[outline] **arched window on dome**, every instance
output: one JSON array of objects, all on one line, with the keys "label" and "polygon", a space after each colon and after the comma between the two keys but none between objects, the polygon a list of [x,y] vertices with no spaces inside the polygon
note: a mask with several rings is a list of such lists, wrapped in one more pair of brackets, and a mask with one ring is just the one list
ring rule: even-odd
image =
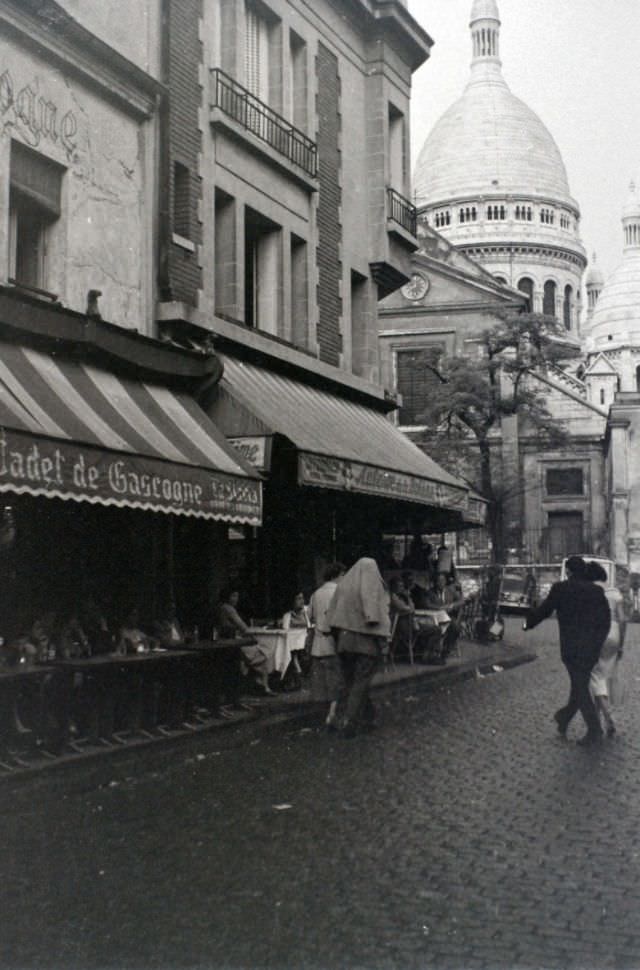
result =
[{"label": "arched window on dome", "polygon": [[450,225],[451,220],[451,216],[449,211],[447,211],[445,215],[445,221],[447,226]]},{"label": "arched window on dome", "polygon": [[488,206],[487,211],[487,220],[492,220],[492,207],[490,206]]},{"label": "arched window on dome", "polygon": [[527,210],[527,221],[532,221],[533,217],[532,207],[528,207]]},{"label": "arched window on dome", "polygon": [[566,331],[570,331],[572,326],[573,304],[573,290],[570,285],[566,285],[564,290],[563,313],[563,320]]},{"label": "arched window on dome", "polygon": [[604,388],[600,388],[600,404],[603,405],[605,404],[605,390]]},{"label": "arched window on dome", "polygon": [[500,215],[499,216],[502,221],[506,218],[506,210],[504,205],[501,205],[499,211]]},{"label": "arched window on dome", "polygon": [[556,283],[551,280],[547,280],[544,285],[543,302],[543,312],[545,315],[554,316],[556,315],[556,294],[557,290]]},{"label": "arched window on dome", "polygon": [[636,391],[640,393],[640,367],[639,365],[636,369]]},{"label": "arched window on dome", "polygon": [[465,210],[461,208],[459,211],[459,222],[464,224],[465,220]]},{"label": "arched window on dome", "polygon": [[532,278],[524,277],[520,279],[517,285],[519,291],[527,295],[529,304],[528,308],[530,312],[533,310],[533,300],[534,284]]}]

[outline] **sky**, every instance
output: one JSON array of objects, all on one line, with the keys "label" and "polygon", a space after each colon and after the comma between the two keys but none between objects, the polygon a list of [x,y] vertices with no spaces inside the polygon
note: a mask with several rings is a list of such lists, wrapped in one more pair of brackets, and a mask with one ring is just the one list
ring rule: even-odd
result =
[{"label": "sky", "polygon": [[[581,234],[589,259],[594,251],[606,279],[621,261],[623,238],[620,216],[632,177],[640,185],[640,0],[498,0],[501,20],[500,51],[504,76],[512,92],[538,114],[558,144],[566,167],[572,195],[582,212]],[[468,23],[473,0],[408,0],[409,10],[435,42],[429,59],[413,76],[412,103],[412,168],[428,133],[446,108],[462,94],[468,77],[472,51]]]}]

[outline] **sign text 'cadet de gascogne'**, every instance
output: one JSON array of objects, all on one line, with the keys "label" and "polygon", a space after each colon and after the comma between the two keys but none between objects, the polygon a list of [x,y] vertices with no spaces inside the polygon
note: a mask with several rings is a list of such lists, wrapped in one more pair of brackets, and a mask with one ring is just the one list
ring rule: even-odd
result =
[{"label": "sign text 'cadet de gascogne'", "polygon": [[261,517],[261,492],[259,482],[187,465],[179,465],[144,456],[116,454],[70,443],[39,438],[35,440],[18,432],[0,429],[0,488],[12,487],[39,495],[48,494],[64,498],[82,498],[104,504],[113,504],[215,518],[224,516],[258,524]]}]

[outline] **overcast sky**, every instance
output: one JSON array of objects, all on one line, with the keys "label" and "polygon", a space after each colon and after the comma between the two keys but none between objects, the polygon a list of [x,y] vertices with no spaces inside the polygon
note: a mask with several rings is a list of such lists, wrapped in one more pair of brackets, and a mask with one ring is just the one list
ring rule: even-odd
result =
[{"label": "overcast sky", "polygon": [[[504,77],[513,93],[528,104],[540,117],[556,141],[565,162],[571,191],[582,212],[582,239],[590,259],[594,249],[606,278],[622,259],[621,211],[632,176],[640,185],[640,0],[498,0],[502,24],[500,42]],[[473,0],[409,0],[410,11],[435,41],[430,58],[414,75],[412,101],[412,165],[428,133],[445,109],[460,96],[467,81],[471,56],[471,44],[468,23]]]}]

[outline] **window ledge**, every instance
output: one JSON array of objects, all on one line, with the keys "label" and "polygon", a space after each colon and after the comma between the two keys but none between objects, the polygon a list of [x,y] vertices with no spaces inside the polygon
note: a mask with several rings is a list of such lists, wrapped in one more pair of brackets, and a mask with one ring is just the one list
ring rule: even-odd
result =
[{"label": "window ledge", "polygon": [[172,235],[172,242],[176,245],[185,250],[193,253],[196,251],[196,247],[194,243],[189,239],[179,234],[174,232]]}]

